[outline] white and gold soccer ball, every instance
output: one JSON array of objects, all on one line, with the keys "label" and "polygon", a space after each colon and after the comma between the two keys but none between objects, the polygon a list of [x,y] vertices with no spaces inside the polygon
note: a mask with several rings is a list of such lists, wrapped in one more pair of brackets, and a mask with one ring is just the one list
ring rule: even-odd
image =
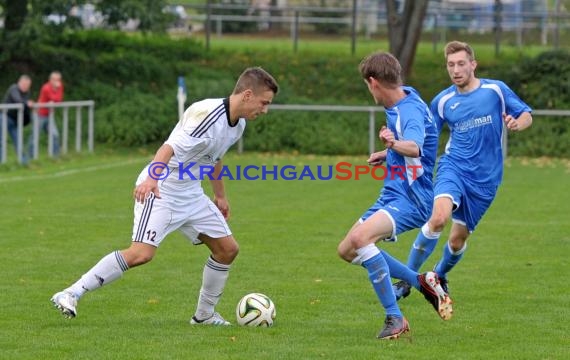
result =
[{"label": "white and gold soccer ball", "polygon": [[237,324],[244,326],[254,326],[268,327],[272,326],[276,315],[276,309],[272,300],[266,295],[259,293],[251,293],[244,296],[238,303],[236,310]]}]

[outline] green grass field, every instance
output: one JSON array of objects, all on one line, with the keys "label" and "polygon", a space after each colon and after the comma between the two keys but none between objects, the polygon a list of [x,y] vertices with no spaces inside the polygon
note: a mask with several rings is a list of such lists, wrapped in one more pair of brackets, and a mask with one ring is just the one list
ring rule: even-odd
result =
[{"label": "green grass field", "polygon": [[[443,323],[428,303],[416,291],[400,304],[412,327],[411,335],[394,342],[374,339],[385,317],[362,268],[343,263],[336,256],[336,245],[357,218],[374,201],[381,184],[370,178],[348,181],[226,181],[226,185],[232,207],[231,227],[241,247],[218,310],[233,322],[236,303],[247,292],[264,292],[277,303],[277,319],[273,328],[230,328],[192,327],[187,323],[194,310],[208,249],[191,245],[175,232],[165,240],[153,262],[127,272],[122,279],[82,298],[76,320],[66,320],[51,307],[49,296],[72,283],[105,254],[129,246],[132,224],[132,188],[137,175],[149,156],[135,152],[77,156],[58,161],[46,161],[29,169],[17,168],[0,172],[2,267],[0,282],[0,359],[436,359],[565,359],[570,348],[570,307],[568,278],[570,245],[570,198],[568,190],[570,170],[569,161],[508,159],[504,183],[492,207],[476,231],[463,261],[450,275],[450,286],[455,305],[454,319]],[[230,168],[238,164],[323,165],[342,161],[362,162],[364,158],[249,154],[240,156],[230,153],[225,159]],[[399,242],[381,245],[394,255],[404,260],[416,232],[401,235]],[[442,242],[425,268],[431,267],[440,256]]]}]

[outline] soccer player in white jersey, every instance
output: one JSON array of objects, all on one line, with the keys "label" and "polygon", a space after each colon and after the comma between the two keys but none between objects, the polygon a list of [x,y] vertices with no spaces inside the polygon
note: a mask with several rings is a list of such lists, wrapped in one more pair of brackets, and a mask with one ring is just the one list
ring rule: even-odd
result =
[{"label": "soccer player in white jersey", "polygon": [[[128,269],[149,262],[153,258],[160,243],[171,232],[179,230],[194,244],[205,244],[211,252],[204,267],[202,282],[196,311],[190,320],[190,324],[230,325],[215,309],[224,289],[231,265],[238,253],[238,245],[225,221],[230,215],[230,208],[225,194],[223,180],[216,177],[222,169],[221,157],[242,135],[247,121],[256,119],[258,115],[267,113],[269,105],[278,91],[278,86],[274,78],[260,67],[247,68],[240,76],[231,95],[227,98],[207,99],[192,104],[186,111],[166,141],[158,150],[153,160],[139,175],[134,192],[135,203],[132,242],[129,248],[108,254],[71,286],[55,294],[50,301],[67,317],[72,318],[77,315],[77,302],[86,292],[95,290],[116,280]],[[211,182],[214,194],[213,201],[204,194],[200,180],[205,167],[215,167]]]},{"label": "soccer player in white jersey", "polygon": [[[399,309],[392,287],[390,276],[405,280],[420,290],[444,320],[450,319],[452,310],[451,301],[440,285],[436,274],[432,272],[421,274],[409,271],[406,266],[377,248],[376,243],[382,240],[394,240],[398,234],[421,226],[428,219],[433,199],[433,186],[432,179],[437,149],[437,130],[428,107],[413,88],[402,85],[401,67],[397,59],[389,53],[379,52],[366,57],[360,64],[361,75],[376,103],[381,104],[386,108],[386,126],[382,128],[379,135],[386,149],[371,155],[368,161],[371,165],[379,165],[385,161],[389,173],[384,181],[384,186],[376,202],[362,215],[338,246],[338,253],[342,259],[365,268],[374,290],[386,313],[384,325],[377,337],[381,339],[395,339],[410,329],[408,323]],[[402,171],[401,175],[396,174],[397,169]]]},{"label": "soccer player in white jersey", "polygon": [[[477,65],[473,49],[467,43],[452,41],[445,46],[445,54],[447,70],[453,84],[438,94],[430,104],[439,128],[446,123],[450,130],[450,136],[443,154],[439,161],[434,192],[435,198],[431,218],[423,226],[411,248],[407,264],[410,269],[417,271],[433,251],[446,224],[451,217],[452,224],[448,240],[443,249],[443,256],[433,269],[438,275],[443,287],[447,292],[447,274],[461,259],[466,249],[467,240],[494,199],[502,179],[503,167],[502,140],[504,123],[509,131],[521,131],[532,125],[531,108],[525,103],[502,81],[476,78],[475,71]],[[403,282],[397,282],[394,287],[398,298],[408,296],[410,287]]]}]

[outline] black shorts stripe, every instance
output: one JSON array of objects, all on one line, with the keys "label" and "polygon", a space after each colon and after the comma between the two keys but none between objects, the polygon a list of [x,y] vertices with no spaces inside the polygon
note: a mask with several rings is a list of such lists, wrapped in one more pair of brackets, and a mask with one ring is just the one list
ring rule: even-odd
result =
[{"label": "black shorts stripe", "polygon": [[150,216],[153,204],[155,197],[154,193],[151,193],[149,197],[145,201],[144,207],[141,216],[139,220],[139,225],[133,241],[142,242],[148,223]]},{"label": "black shorts stripe", "polygon": [[222,103],[206,116],[206,117],[202,122],[190,135],[194,137],[199,137],[206,131],[203,131],[205,127],[206,129],[210,127],[212,123],[213,123],[218,119],[220,114],[224,112],[225,112],[225,108],[223,104],[224,103]]}]

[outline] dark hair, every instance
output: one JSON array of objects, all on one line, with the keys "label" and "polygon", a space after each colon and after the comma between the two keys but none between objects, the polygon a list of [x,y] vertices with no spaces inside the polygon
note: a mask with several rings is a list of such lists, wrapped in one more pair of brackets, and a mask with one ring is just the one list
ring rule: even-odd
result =
[{"label": "dark hair", "polygon": [[401,66],[398,60],[392,54],[385,52],[377,52],[368,56],[361,61],[359,68],[363,79],[367,80],[371,77],[382,82],[391,87],[396,87],[402,85]]},{"label": "dark hair", "polygon": [[233,94],[238,94],[248,89],[250,89],[257,94],[263,91],[268,90],[272,91],[275,94],[277,94],[279,89],[276,80],[270,74],[260,67],[252,67],[246,69],[240,76],[233,91]]}]

